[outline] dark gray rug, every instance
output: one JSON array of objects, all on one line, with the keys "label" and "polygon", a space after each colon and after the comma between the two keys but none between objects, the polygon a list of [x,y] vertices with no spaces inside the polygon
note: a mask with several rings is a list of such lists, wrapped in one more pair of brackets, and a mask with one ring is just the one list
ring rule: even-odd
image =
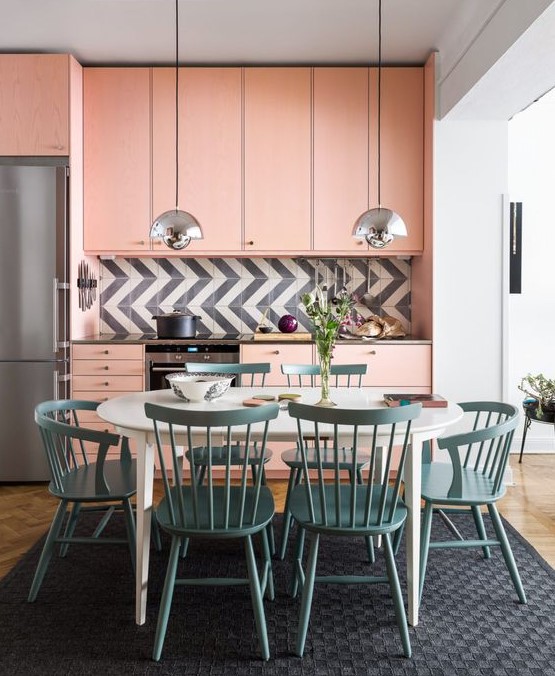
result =
[{"label": "dark gray rug", "polygon": [[[299,602],[286,594],[289,563],[275,561],[276,601],[265,603],[272,659],[266,663],[259,661],[248,588],[216,589],[176,589],[162,660],[156,664],[151,658],[157,611],[168,552],[152,553],[147,623],[139,628],[134,622],[134,588],[128,553],[124,547],[72,547],[66,559],[54,558],[35,604],[27,604],[26,598],[42,543],[38,543],[0,584],[0,675],[141,675],[145,674],[252,675],[293,675],[316,674],[340,676],[373,674],[402,675],[555,675],[555,572],[513,528],[507,528],[529,601],[527,606],[519,605],[498,548],[489,561],[481,558],[479,551],[432,551],[419,626],[410,630],[413,658],[403,658],[388,586],[374,585],[370,588],[325,586],[316,589],[304,658],[293,656]],[[188,559],[180,564],[194,571],[219,575],[245,570],[241,546],[233,543],[192,543]],[[321,572],[349,568],[357,574],[368,570],[363,542],[354,540],[326,540],[321,543]],[[443,524],[436,520],[434,538],[447,536]],[[404,550],[398,555],[400,572],[404,580]],[[459,528],[473,535],[473,527],[458,520]],[[383,559],[379,553],[376,568],[383,569]]]}]

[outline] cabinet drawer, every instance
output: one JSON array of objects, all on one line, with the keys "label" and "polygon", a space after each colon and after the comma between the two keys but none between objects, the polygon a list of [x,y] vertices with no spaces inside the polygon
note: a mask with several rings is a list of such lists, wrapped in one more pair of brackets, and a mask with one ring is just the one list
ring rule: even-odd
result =
[{"label": "cabinet drawer", "polygon": [[143,376],[113,375],[98,375],[77,375],[72,377],[73,387],[74,391],[84,390],[95,391],[105,391],[111,393],[114,391],[121,391],[126,392],[143,390]]},{"label": "cabinet drawer", "polygon": [[363,381],[363,385],[381,387],[408,387],[431,388],[431,345],[380,345],[373,343],[369,345],[336,345],[334,352],[334,363],[366,363],[368,367],[368,372]]},{"label": "cabinet drawer", "polygon": [[143,345],[115,345],[103,343],[96,344],[73,344],[73,360],[81,359],[92,360],[94,359],[139,360],[144,360]]},{"label": "cabinet drawer", "polygon": [[73,359],[72,372],[73,376],[94,375],[109,375],[142,376],[144,372],[144,360],[94,359]]},{"label": "cabinet drawer", "polygon": [[281,373],[281,364],[285,363],[304,364],[313,364],[313,348],[311,344],[299,344],[301,345],[269,343],[270,344],[246,345],[241,345],[241,362],[247,363],[268,362],[271,364],[271,372],[266,376],[265,384],[269,386],[287,386],[287,377]]},{"label": "cabinet drawer", "polygon": [[[78,400],[94,401],[101,403],[109,399],[121,396],[128,395],[130,391],[117,391],[113,390],[107,391],[102,391],[84,390],[76,389],[74,384],[72,394],[72,398]],[[95,412],[82,412],[79,418],[80,421],[91,420],[100,420]],[[143,391],[142,387],[135,391]]]}]

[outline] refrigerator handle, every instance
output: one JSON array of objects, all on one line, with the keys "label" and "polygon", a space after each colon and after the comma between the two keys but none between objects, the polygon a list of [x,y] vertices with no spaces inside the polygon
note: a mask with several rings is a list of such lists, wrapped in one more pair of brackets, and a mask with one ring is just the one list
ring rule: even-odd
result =
[{"label": "refrigerator handle", "polygon": [[62,349],[69,347],[69,341],[65,340],[63,341],[59,341],[59,310],[58,291],[67,291],[70,287],[69,283],[65,282],[59,282],[58,277],[53,277],[53,302],[52,306],[53,310],[53,352],[55,353]]},{"label": "refrigerator handle", "polygon": [[70,374],[60,375],[59,370],[53,370],[53,386],[54,400],[67,399],[68,397],[66,388],[64,388],[63,394],[60,398],[60,383],[66,383],[70,381]]}]

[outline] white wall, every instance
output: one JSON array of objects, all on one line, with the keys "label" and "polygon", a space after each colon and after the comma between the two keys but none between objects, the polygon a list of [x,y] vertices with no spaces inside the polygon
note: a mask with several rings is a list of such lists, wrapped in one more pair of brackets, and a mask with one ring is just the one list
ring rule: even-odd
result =
[{"label": "white wall", "polygon": [[[522,295],[511,294],[509,300],[509,363],[507,377],[508,394],[512,403],[520,403],[524,395],[516,387],[527,373],[542,373],[551,378],[555,378],[554,338],[555,334],[555,94],[554,91],[515,117],[509,124],[509,192],[511,201],[523,201],[523,246]],[[553,428],[549,425],[533,424],[529,430],[526,442],[526,451],[555,451]]]},{"label": "white wall", "polygon": [[449,398],[459,401],[502,399],[502,197],[508,191],[508,122],[458,121],[443,120],[435,122],[434,177],[434,266],[435,272],[434,295],[434,390]]}]

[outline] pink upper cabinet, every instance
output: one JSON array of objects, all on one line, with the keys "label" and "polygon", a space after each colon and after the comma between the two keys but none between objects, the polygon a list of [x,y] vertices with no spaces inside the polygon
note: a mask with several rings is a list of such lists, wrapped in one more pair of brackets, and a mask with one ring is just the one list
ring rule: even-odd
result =
[{"label": "pink upper cabinet", "polygon": [[0,155],[13,156],[69,156],[69,85],[70,79],[68,55],[45,54],[41,55],[23,54],[1,54],[0,59]]},{"label": "pink upper cabinet", "polygon": [[368,144],[368,68],[354,68],[316,67],[314,71],[314,162],[313,166],[314,204],[314,247],[316,251],[348,252],[361,253],[368,249],[364,240],[355,240],[352,236],[352,228],[358,216],[368,208]]},{"label": "pink upper cabinet", "polygon": [[150,68],[87,68],[84,72],[84,247],[86,251],[126,252],[145,251],[149,250],[149,233],[151,222],[150,189]]},{"label": "pink upper cabinet", "polygon": [[302,67],[252,67],[244,70],[244,227],[245,237],[244,248],[248,250],[281,252],[310,250],[311,244],[311,69]]},{"label": "pink upper cabinet", "polygon": [[[381,205],[397,212],[404,219],[409,235],[403,238],[397,238],[385,251],[389,254],[394,252],[403,253],[417,253],[423,251],[424,130],[424,92],[423,69],[419,67],[391,68],[382,69],[381,152]],[[377,101],[375,96],[372,100],[370,115],[370,134],[375,136],[371,146],[375,147],[377,128],[376,120],[377,112]],[[371,202],[377,201],[377,185],[374,173],[370,185]],[[373,154],[370,162],[377,167],[377,160]]]},{"label": "pink upper cabinet", "polygon": [[[204,239],[192,242],[186,251],[187,255],[196,252],[241,251],[241,68],[180,68],[179,80],[179,207],[195,216],[202,226]],[[152,112],[152,168],[153,216],[175,207],[175,68],[154,68],[153,73]]]}]

